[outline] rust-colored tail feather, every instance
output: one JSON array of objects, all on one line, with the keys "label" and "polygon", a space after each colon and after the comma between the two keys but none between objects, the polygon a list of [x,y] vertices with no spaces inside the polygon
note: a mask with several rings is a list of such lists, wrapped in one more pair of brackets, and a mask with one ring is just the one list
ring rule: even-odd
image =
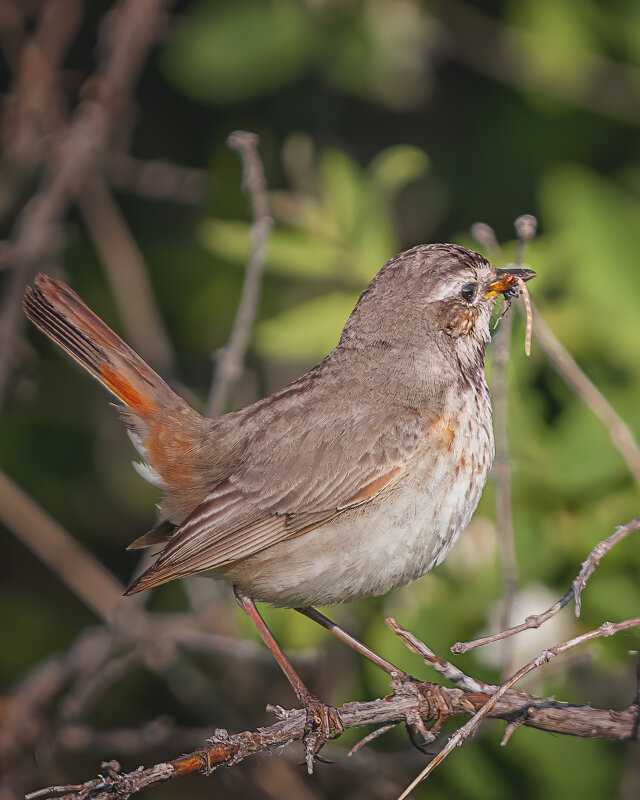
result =
[{"label": "rust-colored tail feather", "polygon": [[62,282],[40,273],[36,278],[33,286],[27,288],[23,303],[26,316],[44,333],[68,353],[95,378],[139,416],[143,418],[158,408],[174,407],[185,404],[156,373],[85,304],[75,292]]},{"label": "rust-colored tail feather", "polygon": [[[182,518],[191,512],[208,493],[210,481],[205,471],[198,468],[197,456],[202,433],[203,419],[119,337],[65,284],[41,273],[26,291],[23,303],[25,314],[42,332],[63,349],[96,379],[126,405],[123,414],[134,444],[145,461],[135,468],[147,479],[164,490],[165,496],[160,509],[165,518],[156,528],[136,540],[130,547],[139,548],[163,542],[170,539],[177,525],[169,519]],[[127,595],[172,579],[175,575],[148,570],[129,587]]]}]

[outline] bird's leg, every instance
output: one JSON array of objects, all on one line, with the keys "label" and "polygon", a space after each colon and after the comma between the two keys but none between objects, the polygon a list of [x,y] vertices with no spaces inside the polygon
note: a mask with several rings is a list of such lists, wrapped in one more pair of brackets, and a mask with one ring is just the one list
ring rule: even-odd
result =
[{"label": "bird's leg", "polygon": [[[314,608],[309,606],[294,609],[319,624],[341,641],[366,658],[391,676],[391,685],[395,694],[407,693],[414,697],[419,691],[419,682],[411,675],[380,656],[324,615]],[[409,735],[412,742],[417,748],[424,752],[424,746],[434,740],[435,736],[426,728],[422,719],[417,713],[408,716],[406,722]]]},{"label": "bird's leg", "polygon": [[338,711],[324,703],[311,693],[283,653],[259,612],[253,600],[244,595],[238,588],[234,587],[236,601],[252,622],[261,638],[270,650],[293,689],[299,701],[304,707],[307,714],[304,739],[307,768],[310,774],[313,770],[313,761],[319,751],[328,739],[338,737],[344,730]]},{"label": "bird's leg", "polygon": [[295,610],[311,619],[319,624],[341,641],[369,660],[381,669],[389,674],[393,681],[403,682],[413,680],[412,676],[385,659],[378,655],[327,617],[311,606],[307,607],[296,608]]}]

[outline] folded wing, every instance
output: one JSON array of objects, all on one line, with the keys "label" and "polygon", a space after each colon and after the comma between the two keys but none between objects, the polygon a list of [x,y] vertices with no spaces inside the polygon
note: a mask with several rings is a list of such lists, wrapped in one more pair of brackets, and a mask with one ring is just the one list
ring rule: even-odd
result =
[{"label": "folded wing", "polygon": [[[422,428],[420,416],[413,409],[386,411],[362,408],[357,418],[345,419],[343,425],[336,425],[335,416],[329,421],[328,412],[312,402],[303,410],[287,408],[288,420],[278,415],[277,410],[267,406],[260,422],[248,418],[247,423],[264,432],[266,422],[270,446],[251,435],[241,466],[225,480],[185,519],[153,565],[128,588],[129,595],[174,579],[206,571],[247,557],[288,538],[299,535],[320,525],[348,509],[368,502],[381,493],[389,491],[400,478],[419,444]],[[380,431],[375,438],[370,431]]]}]

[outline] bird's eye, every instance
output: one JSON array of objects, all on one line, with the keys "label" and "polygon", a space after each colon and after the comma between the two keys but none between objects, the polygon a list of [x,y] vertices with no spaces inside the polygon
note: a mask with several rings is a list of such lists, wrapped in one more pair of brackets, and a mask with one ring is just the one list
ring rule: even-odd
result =
[{"label": "bird's eye", "polygon": [[470,303],[472,302],[475,296],[476,292],[476,283],[468,283],[462,287],[461,291],[461,295],[464,300]]}]

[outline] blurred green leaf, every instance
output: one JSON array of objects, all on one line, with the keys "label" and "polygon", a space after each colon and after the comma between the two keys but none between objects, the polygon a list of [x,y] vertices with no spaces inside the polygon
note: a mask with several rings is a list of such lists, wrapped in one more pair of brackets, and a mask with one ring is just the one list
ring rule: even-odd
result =
[{"label": "blurred green leaf", "polygon": [[325,217],[331,224],[327,233],[331,234],[342,239],[354,230],[366,201],[366,188],[362,172],[358,165],[342,151],[335,149],[328,149],[321,156],[319,168],[319,178],[322,186],[323,206],[325,213]]},{"label": "blurred green leaf", "polygon": [[180,18],[176,31],[168,47],[163,51],[162,62],[167,76],[185,95],[198,102],[218,105],[250,99],[295,79],[313,61],[316,42],[315,29],[301,5],[283,0],[266,0],[250,2],[211,2],[200,0],[191,5]]},{"label": "blurred green leaf", "polygon": [[368,169],[374,186],[378,189],[388,198],[408,183],[425,175],[429,167],[429,158],[425,152],[417,147],[405,145],[398,145],[388,148],[377,155],[371,162]]},{"label": "blurred green leaf", "polygon": [[640,198],[625,191],[611,182],[578,165],[562,165],[549,172],[541,183],[541,199],[550,228],[557,233],[557,246],[563,254],[561,280],[568,288],[564,312],[572,315],[569,324],[574,340],[582,336],[588,337],[593,342],[613,339],[616,344],[610,357],[629,363],[637,374],[640,369],[640,357],[637,344],[640,339],[640,318],[637,299],[640,294],[640,271],[637,266],[640,249]]},{"label": "blurred green leaf", "polygon": [[334,292],[301,304],[296,307],[258,325],[256,337],[256,349],[262,356],[300,360],[318,359],[323,357],[337,344],[340,332],[357,301],[359,295],[350,293]]},{"label": "blurred green leaf", "polygon": [[582,0],[516,0],[509,5],[510,16],[526,36],[522,41],[524,48],[519,57],[529,61],[531,70],[535,72],[537,80],[560,82],[570,87],[578,87],[589,79],[590,59],[600,50],[590,2]]},{"label": "blurred green leaf", "polygon": [[[266,269],[275,273],[301,278],[326,278],[334,273],[341,254],[337,246],[302,231],[276,229],[270,235],[267,246]],[[249,256],[251,244],[249,224],[243,221],[210,219],[202,223],[199,230],[200,239],[204,247],[216,254],[240,266],[244,267]]]}]

